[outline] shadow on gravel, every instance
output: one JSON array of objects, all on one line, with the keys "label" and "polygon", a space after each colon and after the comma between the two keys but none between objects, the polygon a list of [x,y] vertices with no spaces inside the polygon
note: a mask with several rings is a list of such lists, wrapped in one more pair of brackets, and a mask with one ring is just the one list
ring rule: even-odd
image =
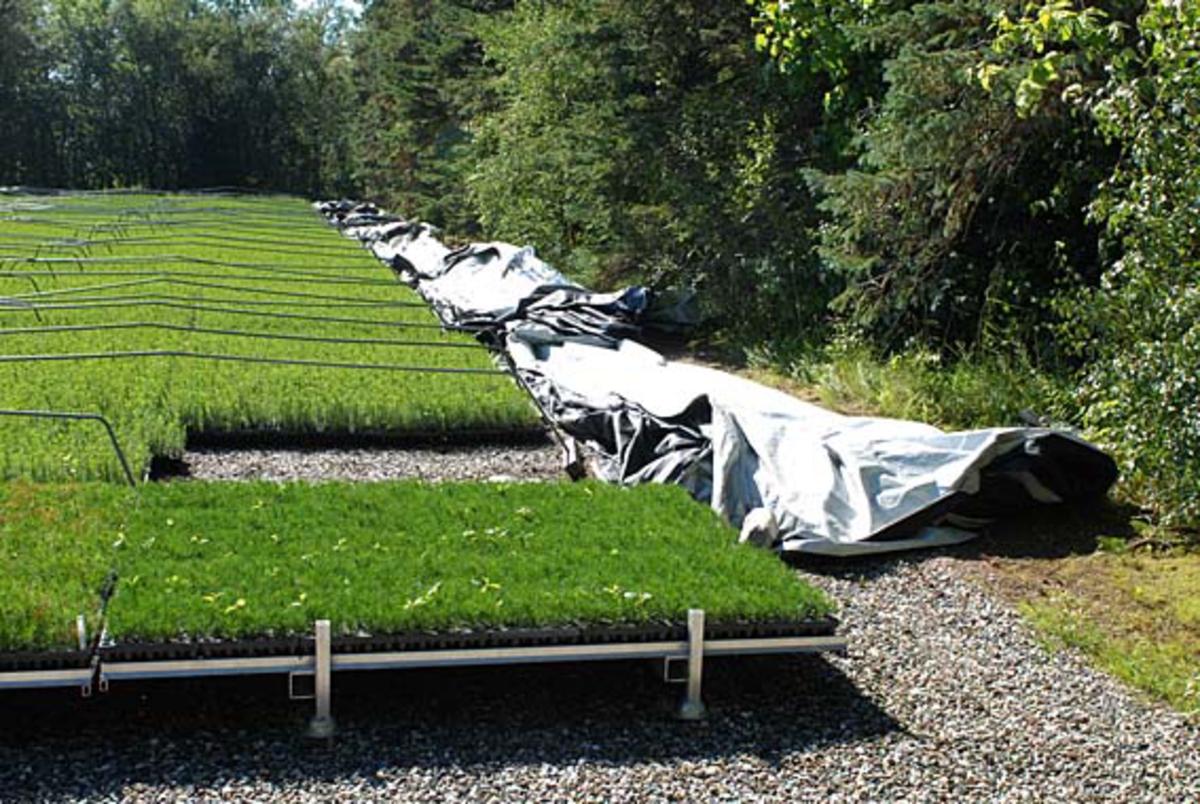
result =
[{"label": "shadow on gravel", "polygon": [[957,555],[970,558],[1050,559],[1096,552],[1101,537],[1116,537],[1128,540],[1137,537],[1132,522],[1141,511],[1135,506],[1118,504],[1109,500],[1101,500],[1091,504],[1054,506],[1032,509],[993,525],[978,539],[957,548]]},{"label": "shadow on gravel", "polygon": [[920,562],[941,556],[972,560],[1003,559],[1056,559],[1096,552],[1101,537],[1114,537],[1126,540],[1136,539],[1137,534],[1132,523],[1141,509],[1104,500],[1089,507],[1081,505],[1032,508],[991,524],[978,538],[960,545],[908,552],[844,558],[802,554],[787,554],[783,557],[789,565],[814,574],[868,580],[889,574],[901,566]]},{"label": "shadow on gravel", "polygon": [[118,797],[133,787],[210,789],[260,779],[275,785],[352,779],[369,787],[409,770],[488,770],[514,764],[567,766],[583,762],[609,765],[748,756],[774,766],[788,756],[843,743],[871,741],[898,730],[898,725],[830,663],[818,657],[757,657],[706,662],[705,691],[711,714],[705,723],[680,723],[672,718],[681,688],[663,685],[654,666],[632,663],[360,673],[334,676],[334,712],[340,732],[330,744],[303,738],[311,703],[288,703],[283,677],[115,684],[110,692],[89,701],[62,691],[2,694],[6,727],[0,734],[0,799],[9,800]]}]

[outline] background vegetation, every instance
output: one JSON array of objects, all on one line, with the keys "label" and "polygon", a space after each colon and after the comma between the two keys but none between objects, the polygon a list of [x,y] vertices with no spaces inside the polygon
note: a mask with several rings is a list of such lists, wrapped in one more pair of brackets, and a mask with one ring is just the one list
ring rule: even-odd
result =
[{"label": "background vegetation", "polygon": [[[886,412],[921,413],[960,426],[1010,423],[1024,406],[1082,427],[1123,461],[1126,494],[1165,525],[1193,532],[1200,520],[1200,227],[1200,13],[1192,0],[964,0],[953,2],[902,0],[679,0],[665,4],[620,0],[371,0],[355,21],[329,1],[303,10],[285,0],[0,0],[0,181],[76,186],[241,184],[314,194],[357,193],[446,227],[450,235],[531,242],[555,263],[596,285],[633,281],[696,286],[711,314],[713,333],[805,378],[831,379]],[[913,393],[875,394],[901,384]]]}]

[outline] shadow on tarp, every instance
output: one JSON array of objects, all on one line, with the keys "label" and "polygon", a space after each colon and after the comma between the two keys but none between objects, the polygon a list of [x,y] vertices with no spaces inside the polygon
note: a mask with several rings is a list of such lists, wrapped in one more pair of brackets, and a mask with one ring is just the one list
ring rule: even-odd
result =
[{"label": "shadow on tarp", "polygon": [[313,703],[288,701],[283,676],[115,683],[108,693],[87,701],[63,690],[3,694],[6,728],[0,732],[0,787],[4,800],[119,797],[128,785],[209,788],[233,780],[286,780],[291,784],[351,778],[371,780],[377,772],[402,773],[408,768],[463,768],[524,763],[625,765],[649,761],[751,756],[775,766],[788,756],[834,745],[876,739],[901,728],[826,658],[811,656],[717,658],[706,662],[705,693],[711,716],[703,723],[680,723],[672,717],[683,687],[662,683],[659,664],[632,662],[336,674],[333,705],[339,731],[332,743],[314,742],[301,735]]}]

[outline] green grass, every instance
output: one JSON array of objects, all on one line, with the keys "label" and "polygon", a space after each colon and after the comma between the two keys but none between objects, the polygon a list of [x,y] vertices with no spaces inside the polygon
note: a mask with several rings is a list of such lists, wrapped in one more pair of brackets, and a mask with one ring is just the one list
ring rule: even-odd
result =
[{"label": "green grass", "polygon": [[1024,409],[1051,416],[1060,412],[1066,391],[1062,381],[1036,370],[1022,356],[1000,352],[978,354],[957,359],[945,358],[926,350],[917,349],[887,358],[878,357],[865,347],[855,343],[836,342],[825,349],[801,351],[796,355],[758,352],[750,354],[753,365],[773,369],[811,388],[818,402],[848,414],[881,416],[926,422],[950,430],[1021,425],[1020,412]]},{"label": "green grass", "polygon": [[1200,554],[1183,551],[1161,556],[1117,555],[1103,553],[1063,560],[1055,570],[1053,591],[1023,601],[1018,608],[1053,649],[1064,645],[1079,649],[1101,667],[1149,695],[1191,715],[1200,715]]},{"label": "green grass", "polygon": [[114,486],[70,487],[45,487],[0,483],[0,652],[25,649],[70,650],[77,647],[76,616],[83,614],[89,634],[97,634],[100,627],[101,593],[113,568],[111,510],[123,494]]},{"label": "green grass", "polygon": [[[0,300],[0,356],[161,351],[330,363],[493,370],[490,355],[465,336],[440,331],[436,317],[368,253],[333,230],[299,199],[136,195],[0,199]],[[533,427],[537,414],[509,377],[212,361],[188,356],[152,356],[115,359],[0,363],[0,408],[98,412],[111,420],[136,469],[144,469],[153,455],[179,452],[189,431],[403,432]],[[119,469],[100,427],[0,418],[0,477],[63,480],[119,477]],[[11,302],[35,300],[41,309],[22,309]]]},{"label": "green grass", "polygon": [[[831,612],[823,594],[802,582],[770,553],[738,544],[733,531],[675,487],[647,486],[632,489],[600,484],[405,484],[177,484],[145,486],[137,493],[111,485],[49,486],[10,484],[6,493],[3,556],[12,571],[0,573],[0,647],[44,648],[59,643],[79,611],[95,612],[102,579],[113,566],[118,580],[106,614],[108,633],[118,642],[157,641],[206,637],[235,638],[310,633],[314,619],[329,618],[338,634],[549,625],[683,621],[688,608],[701,607],[714,622],[806,618]],[[38,554],[24,554],[39,532],[54,540]]]}]

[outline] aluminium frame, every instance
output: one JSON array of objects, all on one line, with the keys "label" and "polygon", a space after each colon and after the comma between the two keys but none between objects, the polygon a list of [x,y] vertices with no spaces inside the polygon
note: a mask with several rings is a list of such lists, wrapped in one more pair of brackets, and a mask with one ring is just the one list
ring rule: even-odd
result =
[{"label": "aluminium frame", "polygon": [[291,688],[296,677],[313,677],[315,710],[308,732],[311,737],[327,738],[333,736],[331,677],[334,672],[477,666],[488,666],[643,659],[662,660],[665,670],[672,662],[686,664],[685,693],[677,713],[681,720],[702,720],[707,714],[702,698],[703,661],[709,657],[778,654],[845,653],[848,640],[840,635],[705,639],[704,611],[695,609],[688,611],[688,636],[686,640],[397,651],[338,654],[331,651],[329,620],[318,620],[315,625],[315,654],[176,660],[124,661],[99,661],[98,688],[105,693],[112,682],[152,679],[267,674],[287,674]]}]

